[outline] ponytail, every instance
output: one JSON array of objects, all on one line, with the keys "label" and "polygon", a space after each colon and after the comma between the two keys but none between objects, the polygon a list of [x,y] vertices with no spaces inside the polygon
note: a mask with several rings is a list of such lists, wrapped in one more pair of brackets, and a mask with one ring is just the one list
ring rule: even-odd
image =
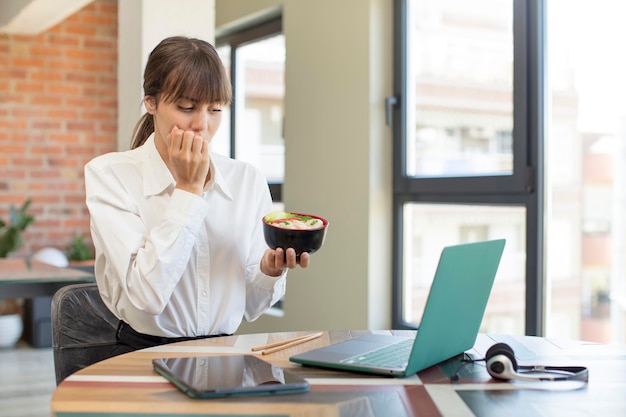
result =
[{"label": "ponytail", "polygon": [[154,131],[154,120],[152,114],[146,112],[140,119],[136,125],[133,131],[132,139],[131,144],[131,149],[134,149],[144,144],[148,138]]}]

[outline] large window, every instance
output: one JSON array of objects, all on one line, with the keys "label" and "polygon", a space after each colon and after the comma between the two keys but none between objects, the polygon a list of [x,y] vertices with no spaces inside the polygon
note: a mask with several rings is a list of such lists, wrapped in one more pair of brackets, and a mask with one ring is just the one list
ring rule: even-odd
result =
[{"label": "large window", "polygon": [[532,1],[512,0],[396,0],[396,36],[394,138],[394,199],[396,260],[394,270],[394,327],[417,327],[441,250],[444,246],[481,240],[507,238],[506,247],[481,330],[491,332],[522,334],[542,333],[541,318],[543,314],[542,281],[537,272],[542,250],[536,242],[541,241],[539,193],[539,154],[536,147],[541,141],[540,118],[527,110],[541,107],[541,101],[532,92],[540,82],[536,47],[541,39],[541,27]]},{"label": "large window", "polygon": [[626,5],[620,0],[396,0],[396,57],[394,125],[395,160],[394,187],[396,261],[394,269],[395,297],[394,326],[417,327],[441,246],[457,243],[503,237],[508,240],[481,330],[488,332],[524,333],[605,342],[626,343],[626,168],[626,77],[626,56],[620,50],[626,31],[621,21]]},{"label": "large window", "polygon": [[219,35],[216,40],[217,49],[230,75],[233,88],[233,104],[224,114],[223,124],[213,141],[213,150],[250,163],[260,168],[268,180],[274,202],[281,202],[281,190],[284,177],[284,137],[283,133],[284,99],[285,38],[282,32],[281,17],[277,17],[265,22]]}]

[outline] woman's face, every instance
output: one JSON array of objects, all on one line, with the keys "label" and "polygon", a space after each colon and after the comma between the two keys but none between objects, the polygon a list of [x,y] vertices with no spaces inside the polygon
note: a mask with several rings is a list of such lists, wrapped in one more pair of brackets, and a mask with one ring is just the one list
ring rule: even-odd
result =
[{"label": "woman's face", "polygon": [[222,114],[221,110],[222,105],[218,103],[208,104],[199,104],[196,100],[183,98],[175,101],[168,101],[162,100],[157,103],[155,98],[151,96],[145,96],[144,101],[147,112],[153,115],[155,128],[155,142],[158,149],[162,156],[166,155],[168,151],[169,145],[168,135],[174,127],[187,131],[193,131],[196,135],[200,135],[210,142],[214,136],[220,125]]}]

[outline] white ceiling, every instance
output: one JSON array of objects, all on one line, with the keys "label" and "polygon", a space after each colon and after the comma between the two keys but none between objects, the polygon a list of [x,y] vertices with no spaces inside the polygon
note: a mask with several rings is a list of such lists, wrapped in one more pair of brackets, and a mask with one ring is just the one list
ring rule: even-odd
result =
[{"label": "white ceiling", "polygon": [[93,0],[12,0],[8,1],[0,1],[0,33],[35,35],[45,31],[62,21],[91,2]]}]

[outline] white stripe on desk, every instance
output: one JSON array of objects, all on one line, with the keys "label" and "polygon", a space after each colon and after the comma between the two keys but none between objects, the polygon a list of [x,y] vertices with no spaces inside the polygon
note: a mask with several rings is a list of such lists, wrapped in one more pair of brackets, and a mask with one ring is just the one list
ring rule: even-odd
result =
[{"label": "white stripe on desk", "polygon": [[[469,407],[460,396],[456,394],[455,390],[459,385],[433,384],[427,384],[425,387],[431,399],[440,411],[441,415],[448,416],[448,415],[458,417],[476,417]],[[484,388],[484,384],[481,384],[481,388]]]},{"label": "white stripe on desk", "polygon": [[422,385],[422,381],[415,375],[411,377],[401,378],[361,378],[357,379],[343,378],[304,378],[312,385]]},{"label": "white stripe on desk", "polygon": [[79,375],[75,374],[67,377],[66,380],[76,382],[111,382],[144,383],[161,383],[168,381],[160,375],[148,376],[132,376],[110,375]]},{"label": "white stripe on desk", "polygon": [[[421,381],[416,376],[399,379],[393,378],[350,379],[348,378],[306,378],[311,385],[403,385],[421,385]],[[81,375],[75,374],[70,376],[65,380],[75,382],[104,382],[127,383],[161,383],[168,381],[160,375],[148,376],[133,376],[111,375]]]},{"label": "white stripe on desk", "polygon": [[457,391],[470,390],[480,390],[484,391],[493,390],[529,390],[552,391],[571,391],[583,388],[587,385],[584,381],[567,380],[565,381],[516,381],[507,383],[487,384],[460,384],[452,385]]}]

